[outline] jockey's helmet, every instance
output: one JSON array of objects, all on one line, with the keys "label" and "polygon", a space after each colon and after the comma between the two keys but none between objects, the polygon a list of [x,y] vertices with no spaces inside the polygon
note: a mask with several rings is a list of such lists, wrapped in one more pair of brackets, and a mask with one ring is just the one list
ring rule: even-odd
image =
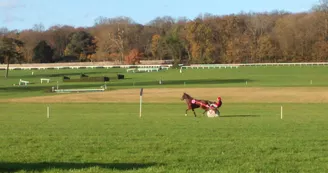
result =
[{"label": "jockey's helmet", "polygon": [[218,101],[221,100],[221,99],[220,95],[217,99]]}]

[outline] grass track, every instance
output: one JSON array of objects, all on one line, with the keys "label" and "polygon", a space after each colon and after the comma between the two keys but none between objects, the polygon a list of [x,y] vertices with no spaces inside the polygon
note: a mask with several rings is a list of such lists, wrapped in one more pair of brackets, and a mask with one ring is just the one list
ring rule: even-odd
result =
[{"label": "grass track", "polygon": [[[284,104],[284,120],[280,119],[280,104],[228,104],[221,108],[222,117],[214,119],[200,117],[194,118],[190,112],[188,117],[184,116],[185,103],[177,104],[161,104],[145,103],[144,108],[143,118],[138,117],[138,104],[50,104],[51,114],[50,120],[46,118],[46,104],[1,104],[0,125],[0,157],[0,171],[15,171],[26,172],[30,171],[57,172],[69,171],[74,172],[166,172],[326,172],[327,167],[328,137],[326,109],[325,104]],[[197,110],[198,115],[201,115],[202,110]]]},{"label": "grass track", "polygon": [[[143,118],[138,117],[139,105],[131,103],[89,103],[49,104],[51,112],[50,119],[46,118],[46,104],[37,103],[33,104],[25,103],[0,103],[0,172],[45,172],[49,173],[60,172],[81,172],[92,173],[115,172],[171,172],[175,173],[196,172],[280,172],[327,172],[328,152],[327,105],[316,103],[277,103],[273,104],[265,103],[233,103],[225,102],[221,110],[222,117],[213,119],[200,116],[203,111],[197,110],[198,117],[193,117],[190,111],[188,117],[184,117],[185,103],[145,103],[143,107]],[[111,89],[140,88],[219,87],[243,87],[247,82],[247,87],[328,87],[328,67],[244,67],[236,69],[189,69],[180,74],[177,69],[150,73],[125,73],[125,69],[40,70],[31,75],[31,71],[10,71],[10,79],[0,79],[0,99],[35,96],[53,95],[47,92],[58,80],[61,88],[97,88],[103,83],[62,83],[61,79],[64,74],[76,79],[82,72],[92,76],[112,76],[122,72],[127,79],[120,81],[113,81],[109,84]],[[34,83],[26,87],[11,86],[20,79],[28,80]],[[38,84],[43,77],[50,78],[53,82],[49,84]],[[284,105],[284,119],[280,120],[280,105]],[[164,85],[158,85],[157,80],[164,79]]]},{"label": "grass track", "polygon": [[[178,69],[164,70],[159,72],[143,73],[126,73],[125,69],[76,69],[54,70],[42,70],[36,71],[32,77],[30,70],[24,70],[10,71],[10,79],[0,78],[0,98],[26,97],[30,96],[49,95],[54,94],[49,92],[52,86],[56,86],[59,80],[59,88],[99,88],[104,83],[62,83],[62,76],[66,75],[72,78],[78,78],[80,74],[84,73],[90,76],[114,76],[118,73],[124,74],[126,79],[117,81],[111,81],[108,85],[111,89],[138,88],[142,87],[147,88],[160,88],[203,87],[244,87],[247,80],[247,87],[324,87],[328,86],[328,67],[314,66],[306,67],[241,67],[237,69],[189,69],[185,70],[180,74]],[[13,84],[18,84],[19,79],[27,80],[34,83],[26,87],[13,86]],[[50,78],[52,82],[49,84],[40,84],[40,78]],[[159,86],[158,82],[161,78],[165,83]]]}]

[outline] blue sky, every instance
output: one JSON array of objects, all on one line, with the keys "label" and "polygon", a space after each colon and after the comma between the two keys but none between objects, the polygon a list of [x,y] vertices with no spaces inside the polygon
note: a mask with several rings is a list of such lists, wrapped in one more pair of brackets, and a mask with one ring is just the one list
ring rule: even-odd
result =
[{"label": "blue sky", "polygon": [[192,19],[202,13],[209,13],[217,15],[229,14],[242,12],[260,12],[276,10],[282,10],[290,12],[299,12],[308,11],[313,5],[318,3],[318,0],[202,0],[198,1],[190,0],[0,0],[0,27],[6,27],[9,29],[27,29],[32,28],[34,24],[42,23],[46,29],[51,26],[58,24],[64,25],[65,24],[77,27],[92,26],[96,18],[100,16],[108,17],[125,16],[130,17],[135,21],[139,23],[144,24],[159,16],[185,17]]}]

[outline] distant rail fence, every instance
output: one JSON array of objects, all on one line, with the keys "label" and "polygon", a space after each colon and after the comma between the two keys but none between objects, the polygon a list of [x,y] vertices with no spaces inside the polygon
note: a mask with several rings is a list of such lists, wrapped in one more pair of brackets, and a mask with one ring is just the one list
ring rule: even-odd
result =
[{"label": "distant rail fence", "polygon": [[188,66],[181,66],[181,69],[190,69],[188,68],[195,69],[203,69],[218,68],[237,68],[240,66],[236,64],[192,64]]},{"label": "distant rail fence", "polygon": [[188,66],[181,66],[181,69],[190,69],[188,68],[195,69],[201,69],[220,68],[238,68],[242,66],[324,66],[328,65],[328,62],[309,62],[307,63],[254,63],[236,64],[192,64]]},{"label": "distant rail fence", "polygon": [[239,64],[192,64],[188,66],[181,66],[181,69],[201,69],[220,68],[238,68],[242,66],[324,66],[328,65],[328,62],[310,62],[306,63],[257,63]]},{"label": "distant rail fence", "polygon": [[[141,65],[117,65],[112,62],[84,62],[64,63],[43,63],[23,64],[10,64],[9,69],[10,70],[33,70],[54,69],[72,69],[93,68],[143,68],[152,68],[167,67],[171,67],[172,65],[170,61],[166,60],[161,61],[155,60],[157,61],[141,61]],[[6,64],[0,64],[0,70],[5,70],[7,66]]]},{"label": "distant rail fence", "polygon": [[[149,68],[160,68],[162,67],[167,68],[171,68],[172,66],[168,60],[166,61],[152,61],[146,63],[140,62],[143,64],[137,65],[116,65],[111,62],[92,62],[70,63],[60,63],[26,64],[10,64],[9,69],[12,70],[31,70],[54,69],[71,69],[94,68]],[[180,64],[181,69],[187,69],[189,68],[194,69],[217,68],[237,68],[243,66],[324,66],[328,65],[328,62],[309,62],[305,63],[255,63],[233,64],[193,64],[186,66]],[[6,64],[0,64],[0,70],[6,70]],[[152,62],[155,64],[150,63]]]},{"label": "distant rail fence", "polygon": [[236,64],[234,65],[245,66],[323,66],[328,65],[328,62],[307,62],[305,63],[257,63],[241,64]]}]

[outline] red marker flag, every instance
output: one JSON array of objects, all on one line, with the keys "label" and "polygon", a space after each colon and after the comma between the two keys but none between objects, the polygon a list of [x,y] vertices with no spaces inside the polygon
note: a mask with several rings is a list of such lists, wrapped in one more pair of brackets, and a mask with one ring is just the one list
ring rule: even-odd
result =
[{"label": "red marker flag", "polygon": [[140,96],[144,95],[143,94],[143,88],[141,88],[140,92]]},{"label": "red marker flag", "polygon": [[142,98],[143,92],[143,88],[141,88],[140,93],[140,112],[139,116],[141,119],[142,109]]}]

